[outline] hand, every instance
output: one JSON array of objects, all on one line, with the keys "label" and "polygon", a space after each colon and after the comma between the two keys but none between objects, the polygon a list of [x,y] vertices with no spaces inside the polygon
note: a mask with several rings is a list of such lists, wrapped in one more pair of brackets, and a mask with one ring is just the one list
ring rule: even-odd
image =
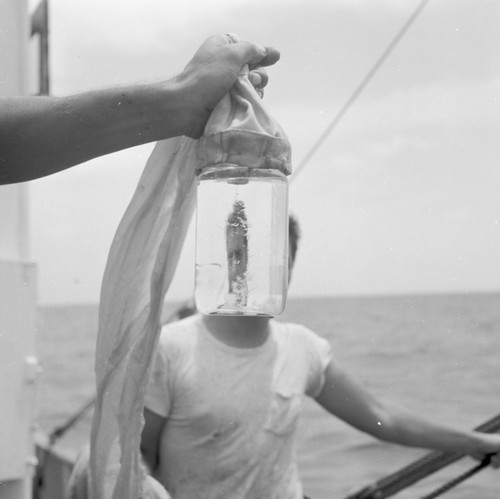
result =
[{"label": "hand", "polygon": [[143,483],[143,493],[140,499],[171,499],[171,497],[164,487],[155,479],[151,475],[147,475]]},{"label": "hand", "polygon": [[268,83],[268,77],[264,67],[276,63],[279,59],[280,55],[278,51],[270,47],[265,47],[246,41],[241,41],[234,35],[216,35],[207,39],[201,46],[183,71],[176,79],[185,89],[188,102],[191,109],[189,119],[190,125],[185,134],[195,139],[201,136],[205,125],[212,111],[220,100],[231,88],[244,66],[249,65],[249,79],[257,89],[261,89]]},{"label": "hand", "polygon": [[491,457],[491,461],[490,463],[492,467],[496,469],[500,469],[500,453],[496,453]]},{"label": "hand", "polygon": [[476,451],[472,453],[472,457],[473,457],[481,461],[488,455],[492,456],[491,457],[490,465],[494,468],[499,469],[500,467],[500,434],[493,434],[481,433],[480,436],[481,441],[479,447]]}]

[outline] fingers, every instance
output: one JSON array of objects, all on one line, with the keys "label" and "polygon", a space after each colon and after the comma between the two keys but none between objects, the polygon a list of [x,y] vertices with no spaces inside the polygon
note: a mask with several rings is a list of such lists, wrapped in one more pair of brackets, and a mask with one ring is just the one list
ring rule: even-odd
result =
[{"label": "fingers", "polygon": [[252,42],[241,40],[236,34],[230,33],[223,35],[214,35],[208,38],[202,46],[202,48],[211,51],[217,48],[225,47],[230,49],[241,67],[248,65],[251,70],[264,66],[269,66],[275,64],[280,58],[280,52],[275,48],[258,44]]},{"label": "fingers", "polygon": [[233,45],[238,52],[241,59],[242,65],[248,64],[251,69],[258,66],[269,66],[275,64],[280,59],[280,55],[279,51],[272,47],[266,47],[246,41],[241,41]]},{"label": "fingers", "polygon": [[260,66],[269,66],[274,64],[279,61],[280,57],[280,52],[276,49],[272,47],[265,47],[266,52],[266,56],[259,63]]},{"label": "fingers", "polygon": [[[250,71],[248,77],[250,81],[260,96],[263,97],[264,87],[268,84],[269,78],[267,72],[264,67],[274,64],[280,59],[280,52],[271,47],[265,47],[244,41],[234,42],[235,50],[238,51],[242,65],[248,65]],[[225,35],[235,40],[237,40],[236,35]]]},{"label": "fingers", "polygon": [[256,68],[249,73],[248,77],[253,86],[257,88],[264,88],[268,84],[269,78],[267,71],[263,68]]},{"label": "fingers", "polygon": [[262,99],[263,96],[263,89],[268,84],[269,78],[267,72],[264,67],[274,64],[280,59],[280,55],[279,51],[271,47],[267,47],[246,41],[242,41],[236,34],[229,33],[219,38],[224,45],[228,45],[238,59],[240,67],[248,66],[250,71],[248,75],[250,81]]},{"label": "fingers", "polygon": [[223,35],[228,41],[230,43],[237,43],[241,41],[238,35],[233,33],[225,33],[227,34]]},{"label": "fingers", "polygon": [[252,84],[261,97],[269,79],[265,68],[275,63],[280,59],[280,52],[273,48],[241,40],[235,34],[212,35],[202,44],[177,79],[190,87],[191,107],[197,111],[192,113],[194,124],[190,125],[187,135],[193,138],[198,138],[203,132],[204,127],[210,113],[221,99],[229,91],[240,74],[248,74]]},{"label": "fingers", "polygon": [[479,454],[473,454],[470,456],[477,460],[483,462],[487,462],[492,468],[499,469],[500,467],[500,454],[498,453],[495,454],[491,453],[485,454],[481,454],[477,453]]}]

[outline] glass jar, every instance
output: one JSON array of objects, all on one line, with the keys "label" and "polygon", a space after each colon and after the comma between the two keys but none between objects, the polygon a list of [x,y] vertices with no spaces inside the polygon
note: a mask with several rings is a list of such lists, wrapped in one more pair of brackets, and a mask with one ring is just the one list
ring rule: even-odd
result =
[{"label": "glass jar", "polygon": [[203,168],[198,176],[196,230],[196,275],[195,298],[198,311],[207,315],[277,316],[283,311],[286,300],[288,281],[288,181],[286,175],[278,169],[254,168],[225,163]]}]

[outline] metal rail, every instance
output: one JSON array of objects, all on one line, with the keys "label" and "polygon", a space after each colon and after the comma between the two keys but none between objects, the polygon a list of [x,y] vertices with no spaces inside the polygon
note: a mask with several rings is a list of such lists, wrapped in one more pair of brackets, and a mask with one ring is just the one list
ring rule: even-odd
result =
[{"label": "metal rail", "polygon": [[[346,499],[383,499],[391,496],[403,489],[447,466],[466,456],[464,454],[435,451],[427,454],[421,458],[393,473],[377,481],[346,497]],[[497,432],[500,428],[500,414],[480,425],[474,430],[486,433]]]}]

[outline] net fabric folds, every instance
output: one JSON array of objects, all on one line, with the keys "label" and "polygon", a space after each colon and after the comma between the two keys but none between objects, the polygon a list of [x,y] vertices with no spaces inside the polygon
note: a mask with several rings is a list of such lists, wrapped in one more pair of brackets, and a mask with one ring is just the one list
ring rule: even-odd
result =
[{"label": "net fabric folds", "polygon": [[140,437],[142,426],[142,411],[151,358],[157,343],[164,297],[173,276],[194,206],[195,169],[191,166],[194,162],[195,141],[184,137],[180,137],[157,143],[147,163],[136,190],[116,232],[110,251],[102,283],[96,356],[97,397],[91,434],[90,485],[92,499],[136,499],[142,496],[142,483],[146,478],[140,463]]},{"label": "net fabric folds", "polygon": [[231,163],[252,168],[276,168],[287,174],[291,174],[291,149],[290,144],[284,132],[278,122],[268,113],[259,96],[246,75],[241,75],[228,95],[222,99],[212,113],[206,125],[204,135],[198,140],[197,149],[197,155],[200,168],[225,163]]},{"label": "net fabric folds", "polygon": [[133,197],[119,225],[110,250],[102,284],[96,357],[97,398],[92,427],[89,471],[91,499],[162,499],[170,497],[147,476],[140,459],[140,437],[143,423],[142,412],[152,357],[158,341],[161,313],[166,293],[173,277],[195,202],[196,172],[206,165],[229,162],[255,167],[279,168],[286,171],[290,170],[290,145],[281,128],[266,110],[246,74],[241,74],[233,88],[218,104],[207,123],[204,136],[197,140],[180,137],[157,143],[147,163]]}]

